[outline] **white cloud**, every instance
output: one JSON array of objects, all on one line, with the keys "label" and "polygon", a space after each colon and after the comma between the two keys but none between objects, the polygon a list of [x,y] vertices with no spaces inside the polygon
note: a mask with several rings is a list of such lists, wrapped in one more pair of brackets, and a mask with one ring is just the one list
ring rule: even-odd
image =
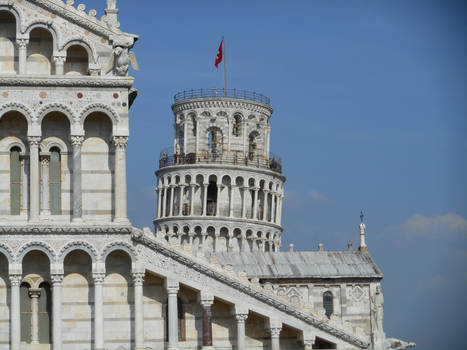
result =
[{"label": "white cloud", "polygon": [[399,225],[389,226],[388,231],[408,236],[429,236],[434,238],[449,235],[467,234],[467,220],[463,217],[454,213],[450,213],[440,216],[430,217],[419,214],[412,215],[403,223]]},{"label": "white cloud", "polygon": [[312,201],[316,203],[324,203],[329,201],[327,197],[323,194],[315,190],[311,190],[308,195],[311,200]]}]

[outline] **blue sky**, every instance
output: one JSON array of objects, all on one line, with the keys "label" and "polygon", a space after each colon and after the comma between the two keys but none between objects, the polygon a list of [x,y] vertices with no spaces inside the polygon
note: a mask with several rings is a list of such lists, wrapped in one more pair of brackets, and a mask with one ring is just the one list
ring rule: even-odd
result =
[{"label": "blue sky", "polygon": [[[182,89],[222,87],[222,71],[214,68],[213,63],[221,35],[227,36],[229,86],[261,92],[271,98],[274,109],[271,150],[282,157],[287,178],[284,217],[283,248],[292,242],[302,250],[314,250],[320,242],[329,250],[345,249],[349,240],[358,246],[359,209],[365,210],[370,252],[384,273],[383,290],[385,294],[385,330],[388,336],[417,342],[420,350],[463,349],[467,341],[467,310],[465,298],[467,294],[467,140],[467,1],[423,0],[360,1],[356,0],[180,1],[119,0],[121,29],[141,35],[134,49],[143,71],[134,74],[140,94],[131,111],[131,137],[128,153],[129,216],[135,226],[152,226],[155,210],[154,177],[159,151],[171,144],[173,119],[170,108],[174,94]],[[105,2],[98,3],[101,10]]]}]

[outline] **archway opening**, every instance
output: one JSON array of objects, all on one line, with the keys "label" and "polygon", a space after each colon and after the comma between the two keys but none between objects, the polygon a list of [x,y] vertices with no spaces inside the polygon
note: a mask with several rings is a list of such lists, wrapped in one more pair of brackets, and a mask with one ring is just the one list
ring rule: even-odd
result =
[{"label": "archway opening", "polygon": [[64,67],[64,71],[65,75],[89,75],[88,65],[89,67],[89,59],[87,50],[83,47],[79,45],[73,45],[68,48],[66,57],[66,61]]},{"label": "archway opening", "polygon": [[18,55],[16,47],[16,20],[15,16],[11,13],[6,11],[0,11],[0,23],[2,24],[0,27],[0,74],[16,74],[18,71]]},{"label": "archway opening", "polygon": [[52,73],[53,38],[51,33],[47,30],[42,28],[35,28],[30,33],[29,43],[27,49],[27,74],[47,75],[51,75]]}]

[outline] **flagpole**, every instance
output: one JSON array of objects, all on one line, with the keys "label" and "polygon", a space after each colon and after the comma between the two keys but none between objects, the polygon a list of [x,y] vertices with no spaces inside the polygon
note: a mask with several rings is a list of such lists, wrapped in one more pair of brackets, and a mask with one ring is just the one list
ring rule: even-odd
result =
[{"label": "flagpole", "polygon": [[223,40],[223,44],[224,68],[224,96],[227,97],[227,76],[226,59],[226,43],[224,35],[222,39]]}]

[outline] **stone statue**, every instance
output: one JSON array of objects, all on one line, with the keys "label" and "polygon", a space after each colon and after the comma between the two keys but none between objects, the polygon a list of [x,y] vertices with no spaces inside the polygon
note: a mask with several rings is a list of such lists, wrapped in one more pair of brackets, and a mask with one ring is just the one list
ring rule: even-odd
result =
[{"label": "stone statue", "polygon": [[412,348],[416,346],[416,344],[412,342],[407,342],[397,339],[393,338],[389,338],[385,340],[384,345],[384,350],[404,350],[410,348]]},{"label": "stone statue", "polygon": [[107,0],[107,9],[114,9],[118,8],[116,6],[117,0]]},{"label": "stone statue", "polygon": [[129,66],[131,64],[134,70],[139,71],[140,69],[135,56],[133,52],[129,52],[128,48],[118,46],[115,48],[110,60],[108,67],[107,72],[113,70],[115,75],[120,76],[126,76],[128,72]]},{"label": "stone statue", "polygon": [[372,306],[371,310],[372,314],[372,321],[375,327],[376,332],[377,331],[383,331],[383,309],[384,299],[382,291],[380,286],[376,286],[376,294],[371,297],[371,302]]}]

